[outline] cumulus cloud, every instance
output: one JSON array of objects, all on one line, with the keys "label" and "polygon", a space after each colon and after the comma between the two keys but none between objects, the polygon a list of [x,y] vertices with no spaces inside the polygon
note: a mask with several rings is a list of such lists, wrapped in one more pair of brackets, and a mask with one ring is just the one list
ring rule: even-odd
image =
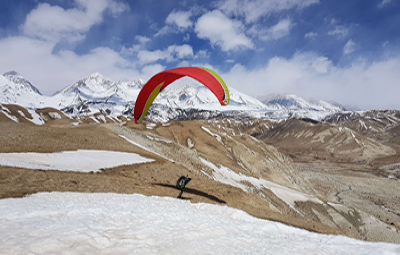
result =
[{"label": "cumulus cloud", "polygon": [[219,3],[219,8],[225,13],[230,16],[241,16],[245,18],[246,23],[253,23],[258,21],[261,17],[269,15],[273,13],[278,13],[282,11],[287,10],[294,8],[302,9],[311,5],[319,3],[319,0],[284,0],[286,1],[278,0],[224,0]]},{"label": "cumulus cloud", "polygon": [[139,44],[134,44],[130,47],[126,48],[128,47],[123,46],[120,52],[121,55],[126,56],[131,56],[138,53],[140,50],[145,49],[146,44],[151,41],[151,39],[145,36],[136,35],[135,38],[135,39],[138,43]]},{"label": "cumulus cloud", "polygon": [[116,16],[129,9],[129,6],[113,0],[75,0],[76,7],[71,9],[64,9],[58,6],[52,6],[47,3],[41,3],[27,15],[25,23],[20,27],[24,34],[39,39],[54,42],[63,41],[61,42],[73,43],[81,40],[85,38],[85,33],[94,25],[101,23],[103,20],[103,14],[107,9],[111,15]]},{"label": "cumulus cloud", "polygon": [[324,100],[333,100],[345,105],[355,105],[363,109],[376,109],[384,107],[387,109],[400,109],[400,102],[396,98],[400,93],[400,86],[397,85],[400,78],[400,56],[371,63],[363,61],[354,62],[351,66],[345,67],[340,67],[336,66],[327,58],[316,54],[307,53],[297,53],[293,57],[288,59],[279,57],[272,58],[265,66],[257,69],[249,70],[237,63],[228,73],[220,73],[228,86],[234,87],[238,90],[253,96],[265,95],[276,92],[281,93],[293,93],[306,98],[320,98]]},{"label": "cumulus cloud", "polygon": [[136,35],[135,38],[140,44],[144,44],[150,41],[151,41],[151,39],[145,36]]},{"label": "cumulus cloud", "polygon": [[190,11],[174,11],[170,13],[166,19],[166,23],[171,25],[175,25],[179,27],[180,28],[186,29],[191,27],[193,24],[190,18],[192,14]]},{"label": "cumulus cloud", "polygon": [[345,45],[343,49],[343,54],[345,54],[346,55],[351,53],[355,51],[355,43],[350,39]]},{"label": "cumulus cloud", "polygon": [[167,34],[174,33],[181,33],[186,31],[192,27],[194,23],[189,19],[192,15],[192,11],[179,11],[173,10],[167,17],[165,21],[167,25],[160,29],[154,36],[156,37]]},{"label": "cumulus cloud", "polygon": [[276,25],[275,25],[269,28],[264,28],[260,25],[254,25],[246,32],[249,34],[257,37],[261,40],[266,41],[273,40],[277,40],[290,34],[290,30],[294,25],[289,18],[288,18],[280,20]]},{"label": "cumulus cloud", "polygon": [[209,40],[212,45],[216,45],[220,47],[224,51],[228,51],[241,49],[246,48],[255,48],[252,42],[244,33],[244,25],[239,21],[230,19],[226,16],[219,10],[215,10],[205,14],[198,19],[195,25],[195,31],[199,38]]},{"label": "cumulus cloud", "polygon": [[206,50],[200,50],[195,54],[194,59],[203,59],[208,58],[210,57],[210,53]]},{"label": "cumulus cloud", "polygon": [[308,32],[310,33],[306,33],[304,37],[304,38],[313,40],[314,39],[319,35],[315,32]]},{"label": "cumulus cloud", "polygon": [[180,59],[188,58],[192,58],[194,54],[191,46],[187,44],[183,44],[185,45],[172,45],[167,48],[168,49],[162,50],[157,50],[153,51],[143,50],[139,51],[137,55],[139,60],[140,64],[145,64],[155,62],[159,60],[166,60],[167,62],[171,62]]},{"label": "cumulus cloud", "polygon": [[343,38],[348,35],[349,31],[349,29],[343,26],[339,25],[338,25],[332,30],[328,31],[328,35],[336,36],[339,38],[337,39]]}]

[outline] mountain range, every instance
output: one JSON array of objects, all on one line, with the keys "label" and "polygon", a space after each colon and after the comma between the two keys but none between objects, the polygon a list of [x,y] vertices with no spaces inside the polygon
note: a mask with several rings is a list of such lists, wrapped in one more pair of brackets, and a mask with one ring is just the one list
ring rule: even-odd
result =
[{"label": "mountain range", "polygon": [[[233,88],[229,88],[231,100],[229,106],[221,106],[210,91],[204,86],[192,79],[184,79],[175,85],[168,86],[155,100],[147,115],[148,120],[165,122],[171,120],[194,119],[206,119],[211,117],[256,118],[266,117],[271,118],[306,117],[317,119],[321,119],[326,116],[346,110],[343,106],[336,103],[331,103],[320,100],[306,100],[298,96],[289,94],[273,94],[256,99]],[[5,104],[16,104],[31,109],[39,109],[47,107],[54,108],[71,115],[87,115],[99,113],[103,113],[114,116],[124,115],[132,116],[136,98],[145,81],[139,79],[128,82],[114,81],[103,76],[99,73],[95,73],[68,86],[51,96],[42,95],[39,90],[26,79],[15,71],[10,71],[0,76],[0,103]]]}]

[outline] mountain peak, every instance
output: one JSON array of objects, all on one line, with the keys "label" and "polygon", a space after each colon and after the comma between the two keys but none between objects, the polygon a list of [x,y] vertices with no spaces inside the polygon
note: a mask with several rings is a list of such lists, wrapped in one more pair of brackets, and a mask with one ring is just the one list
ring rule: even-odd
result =
[{"label": "mountain peak", "polygon": [[309,107],[309,103],[307,101],[300,97],[293,94],[291,94],[273,93],[263,97],[260,97],[259,100],[265,104],[274,108],[282,109],[302,109],[307,108]]},{"label": "mountain peak", "polygon": [[3,76],[7,77],[14,76],[21,76],[22,77],[20,74],[13,70],[9,71],[3,74]]},{"label": "mountain peak", "polygon": [[103,75],[98,72],[95,72],[93,73],[86,78],[105,78]]},{"label": "mountain peak", "polygon": [[310,117],[311,116],[316,119],[323,117],[328,114],[343,111],[345,108],[336,102],[335,104],[321,100],[312,99],[310,100],[306,100],[296,95],[292,94],[284,94],[274,93],[263,97],[260,97],[259,100],[269,107],[273,108],[277,110],[286,111],[301,117],[306,116]]},{"label": "mountain peak", "polygon": [[32,90],[33,92],[38,94],[41,95],[41,94],[38,89],[34,86],[26,79],[21,75],[15,71],[13,69],[12,71],[8,71],[2,75],[10,81],[18,85],[20,85],[24,87],[29,90]]},{"label": "mountain peak", "polygon": [[107,78],[98,72],[94,72],[96,73],[93,73],[84,79],[83,82],[86,83],[87,86],[96,86],[107,87],[107,88],[114,85],[115,83],[116,82],[112,80],[108,78]]}]

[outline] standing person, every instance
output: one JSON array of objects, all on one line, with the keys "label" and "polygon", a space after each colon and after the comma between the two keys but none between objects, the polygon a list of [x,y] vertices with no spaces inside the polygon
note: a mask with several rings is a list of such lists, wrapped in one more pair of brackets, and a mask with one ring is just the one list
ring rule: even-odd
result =
[{"label": "standing person", "polygon": [[180,193],[178,197],[176,198],[181,198],[181,197],[183,193],[183,191],[186,185],[190,182],[191,178],[190,177],[186,177],[182,175],[177,181],[176,186],[181,192]]}]

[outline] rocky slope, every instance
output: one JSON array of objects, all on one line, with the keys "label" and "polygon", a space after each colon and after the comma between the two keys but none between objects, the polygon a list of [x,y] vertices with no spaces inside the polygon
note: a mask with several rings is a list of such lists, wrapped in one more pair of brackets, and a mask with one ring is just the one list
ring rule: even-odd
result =
[{"label": "rocky slope", "polygon": [[[32,170],[0,166],[1,183],[0,188],[2,197],[18,196],[43,191],[115,192],[177,197],[178,193],[174,183],[179,176],[189,174],[193,179],[189,186],[185,197],[193,202],[219,203],[244,210],[257,217],[275,220],[317,232],[341,234],[365,240],[395,242],[400,243],[398,194],[394,191],[399,180],[381,174],[385,171],[373,167],[369,162],[337,161],[331,159],[346,159],[351,153],[379,157],[383,155],[372,149],[387,150],[391,153],[391,147],[372,141],[344,127],[339,132],[338,127],[294,119],[285,121],[257,120],[240,121],[232,119],[201,121],[179,121],[161,124],[146,123],[139,125],[128,119],[110,119],[105,114],[84,120],[71,119],[51,109],[43,110],[36,113],[48,119],[43,126],[38,126],[28,120],[16,122],[0,114],[0,123],[3,131],[0,139],[3,146],[0,152],[52,152],[81,149],[96,149],[134,152],[156,161],[150,163],[105,169],[99,174]],[[323,151],[323,146],[330,146],[333,151],[329,158],[311,156],[307,146],[311,146],[315,151]],[[2,110],[19,116],[23,110],[14,106],[2,105]],[[285,151],[285,144],[290,145],[292,151]],[[355,139],[366,147],[362,149]],[[109,124],[100,124],[102,119]]]}]

